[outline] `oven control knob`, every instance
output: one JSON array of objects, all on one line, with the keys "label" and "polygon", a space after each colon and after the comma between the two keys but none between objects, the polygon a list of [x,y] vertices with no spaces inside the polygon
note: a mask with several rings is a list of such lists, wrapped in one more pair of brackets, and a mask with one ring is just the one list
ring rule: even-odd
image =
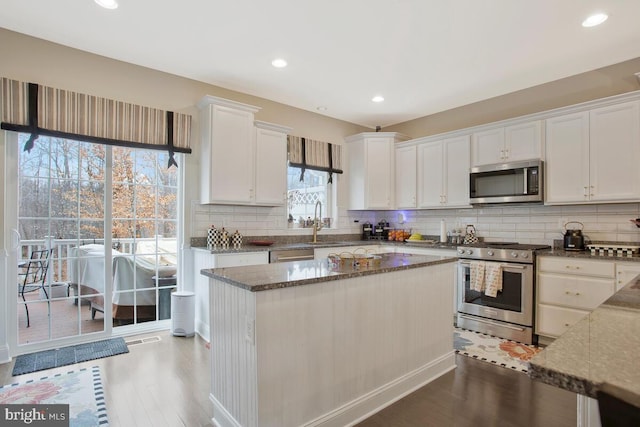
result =
[{"label": "oven control knob", "polygon": [[528,259],[528,254],[526,252],[522,252],[524,253],[521,253],[521,257],[526,259],[527,257]]},{"label": "oven control knob", "polygon": [[458,249],[458,253],[460,254],[464,254],[465,252],[465,250],[463,249]]},{"label": "oven control knob", "polygon": [[465,252],[469,255],[473,254],[473,250],[469,249]]},{"label": "oven control knob", "polygon": [[488,252],[487,250],[487,255],[489,256],[493,256],[494,254],[494,252],[490,250]]},{"label": "oven control knob", "polygon": [[511,255],[513,258],[517,258],[518,257],[518,253],[516,252],[512,252]]}]

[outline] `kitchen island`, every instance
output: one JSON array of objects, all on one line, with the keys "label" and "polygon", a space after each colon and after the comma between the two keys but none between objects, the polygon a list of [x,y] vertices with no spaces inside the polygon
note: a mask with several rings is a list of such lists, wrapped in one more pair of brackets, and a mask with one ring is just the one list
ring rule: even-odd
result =
[{"label": "kitchen island", "polygon": [[596,427],[600,425],[596,392],[605,383],[612,385],[640,402],[640,363],[637,358],[640,347],[640,278],[639,275],[592,312],[570,328],[550,345],[531,359],[529,373],[531,378],[574,392],[578,394],[578,426]]},{"label": "kitchen island", "polygon": [[380,265],[369,267],[348,267],[332,268],[326,259],[240,267],[201,270],[202,274],[210,278],[211,392],[215,426],[344,426],[353,424],[454,368],[453,331],[453,289],[451,284],[456,258],[399,254],[381,254]]}]

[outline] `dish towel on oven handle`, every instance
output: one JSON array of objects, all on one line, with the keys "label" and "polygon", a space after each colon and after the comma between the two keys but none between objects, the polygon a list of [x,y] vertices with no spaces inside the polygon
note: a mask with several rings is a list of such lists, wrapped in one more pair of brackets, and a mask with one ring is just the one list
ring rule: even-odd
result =
[{"label": "dish towel on oven handle", "polygon": [[491,297],[497,297],[497,293],[502,291],[502,265],[499,263],[490,262],[486,262],[485,267],[485,295]]},{"label": "dish towel on oven handle", "polygon": [[485,261],[470,261],[470,289],[478,292],[482,292],[485,288]]}]

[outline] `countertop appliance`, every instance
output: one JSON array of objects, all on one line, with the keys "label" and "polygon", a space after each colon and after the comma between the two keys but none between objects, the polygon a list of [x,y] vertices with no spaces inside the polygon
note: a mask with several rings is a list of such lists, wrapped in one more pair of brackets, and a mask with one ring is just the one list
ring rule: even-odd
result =
[{"label": "countertop appliance", "polygon": [[362,239],[364,240],[370,240],[373,234],[373,225],[367,221],[362,226]]},{"label": "countertop appliance", "polygon": [[537,159],[526,161],[478,166],[470,169],[470,204],[488,204],[521,203],[526,202],[530,203],[543,202],[543,160]]},{"label": "countertop appliance", "polygon": [[[535,256],[537,250],[550,249],[549,245],[521,244],[510,242],[485,242],[477,244],[457,247],[458,257],[457,326],[462,328],[480,332],[528,344],[534,344],[533,326],[534,322],[534,302]],[[472,263],[481,264],[486,267],[489,263],[501,273],[502,289],[494,296],[489,296],[483,291],[474,289],[471,282]]]},{"label": "countertop appliance", "polygon": [[[582,223],[577,221],[571,221],[564,224],[564,229],[565,231],[563,241],[563,249],[570,251],[581,251],[585,250],[584,236],[582,233],[583,227],[584,227]],[[570,224],[579,224],[581,228],[579,229],[571,229],[566,226]]]}]

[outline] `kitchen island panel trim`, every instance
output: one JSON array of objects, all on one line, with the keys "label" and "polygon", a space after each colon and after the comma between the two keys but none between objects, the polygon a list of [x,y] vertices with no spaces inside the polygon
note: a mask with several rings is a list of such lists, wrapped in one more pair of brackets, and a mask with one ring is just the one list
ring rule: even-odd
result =
[{"label": "kitchen island panel trim", "polygon": [[[214,421],[226,425],[256,426],[261,425],[295,426],[302,425],[326,426],[349,425],[390,404],[455,367],[451,324],[453,293],[450,280],[455,264],[448,262],[372,275],[350,277],[342,280],[276,289],[269,292],[251,292],[220,280],[211,279],[211,321],[212,389],[210,398],[214,404]],[[255,320],[255,344],[245,337],[247,320]],[[257,368],[235,368],[243,363],[254,364]],[[228,415],[239,424],[224,422]],[[241,383],[234,391],[231,385],[235,382]]]}]

